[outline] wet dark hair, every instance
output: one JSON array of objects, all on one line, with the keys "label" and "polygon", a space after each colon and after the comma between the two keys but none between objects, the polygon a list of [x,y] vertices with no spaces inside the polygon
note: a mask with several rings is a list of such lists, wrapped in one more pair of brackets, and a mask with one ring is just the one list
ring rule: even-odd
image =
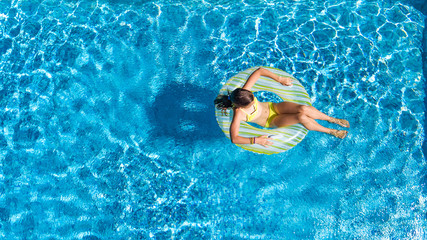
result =
[{"label": "wet dark hair", "polygon": [[236,88],[231,94],[227,95],[218,95],[216,99],[215,98],[214,103],[218,109],[224,109],[229,108],[233,106],[233,104],[237,107],[244,107],[248,105],[254,100],[254,96],[252,92],[248,90],[240,88]]}]

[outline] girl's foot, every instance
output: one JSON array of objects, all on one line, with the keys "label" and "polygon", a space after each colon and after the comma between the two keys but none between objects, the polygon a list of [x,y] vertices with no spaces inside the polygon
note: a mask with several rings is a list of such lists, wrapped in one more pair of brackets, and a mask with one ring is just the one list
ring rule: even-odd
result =
[{"label": "girl's foot", "polygon": [[343,139],[347,136],[348,132],[349,131],[343,130],[331,130],[329,133],[329,134],[341,139]]},{"label": "girl's foot", "polygon": [[347,120],[343,119],[339,119],[331,117],[331,119],[327,121],[329,121],[329,122],[337,124],[343,127],[347,127],[346,128],[350,127],[349,122]]}]

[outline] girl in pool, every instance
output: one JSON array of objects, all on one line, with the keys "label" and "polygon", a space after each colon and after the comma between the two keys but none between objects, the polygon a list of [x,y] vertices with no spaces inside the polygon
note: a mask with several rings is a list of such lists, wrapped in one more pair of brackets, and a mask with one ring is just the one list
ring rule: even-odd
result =
[{"label": "girl in pool", "polygon": [[217,108],[224,110],[231,107],[233,108],[234,114],[230,129],[230,137],[232,142],[236,144],[260,144],[264,146],[273,145],[265,135],[252,138],[243,137],[238,135],[241,121],[252,122],[265,127],[283,127],[299,123],[303,125],[309,130],[317,131],[327,133],[342,139],[346,137],[348,132],[344,130],[337,130],[324,127],[317,123],[314,119],[325,120],[337,124],[343,127],[349,127],[349,123],[347,120],[334,118],[323,113],[313,107],[290,102],[270,103],[272,102],[259,102],[251,91],[252,87],[261,76],[265,76],[275,80],[283,85],[292,86],[292,79],[288,77],[281,77],[264,68],[259,68],[251,74],[242,88],[237,88],[229,95],[219,95],[214,102]]}]

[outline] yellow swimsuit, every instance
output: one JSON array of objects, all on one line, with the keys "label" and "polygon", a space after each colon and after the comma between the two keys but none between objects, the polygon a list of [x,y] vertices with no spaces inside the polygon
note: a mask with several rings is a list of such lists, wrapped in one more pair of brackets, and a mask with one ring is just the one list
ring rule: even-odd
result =
[{"label": "yellow swimsuit", "polygon": [[[279,115],[278,114],[275,110],[272,102],[268,102],[269,110],[269,115],[267,119],[267,121],[264,127],[269,128],[271,125],[271,123],[275,116]],[[246,113],[242,108],[242,110],[246,115],[246,121],[249,122],[255,117],[258,111],[258,101],[256,97],[254,99],[254,111],[250,114]]]},{"label": "yellow swimsuit", "polygon": [[269,110],[269,115],[267,119],[267,121],[264,127],[268,128],[271,127],[272,120],[278,115],[279,115],[275,110],[272,102],[268,102]]}]

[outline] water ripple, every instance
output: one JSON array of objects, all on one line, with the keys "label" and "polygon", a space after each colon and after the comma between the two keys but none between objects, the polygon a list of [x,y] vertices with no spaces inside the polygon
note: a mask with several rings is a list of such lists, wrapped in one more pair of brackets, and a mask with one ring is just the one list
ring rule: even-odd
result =
[{"label": "water ripple", "polygon": [[[425,161],[421,149],[423,138],[424,96],[421,57],[421,44],[424,16],[413,8],[397,2],[369,1],[251,1],[169,1],[54,1],[0,1],[0,106],[0,165],[0,205],[1,237],[11,239],[33,238],[44,239],[208,239],[212,238],[255,239],[288,239],[371,238],[422,239],[425,234]],[[278,67],[301,79],[316,107],[329,114],[349,119],[352,127],[348,138],[343,141],[312,131],[296,149],[276,156],[263,156],[252,154],[232,145],[219,131],[212,112],[212,102],[222,84],[231,76],[245,68],[262,65]],[[268,93],[260,93],[262,97],[269,98]]]}]

